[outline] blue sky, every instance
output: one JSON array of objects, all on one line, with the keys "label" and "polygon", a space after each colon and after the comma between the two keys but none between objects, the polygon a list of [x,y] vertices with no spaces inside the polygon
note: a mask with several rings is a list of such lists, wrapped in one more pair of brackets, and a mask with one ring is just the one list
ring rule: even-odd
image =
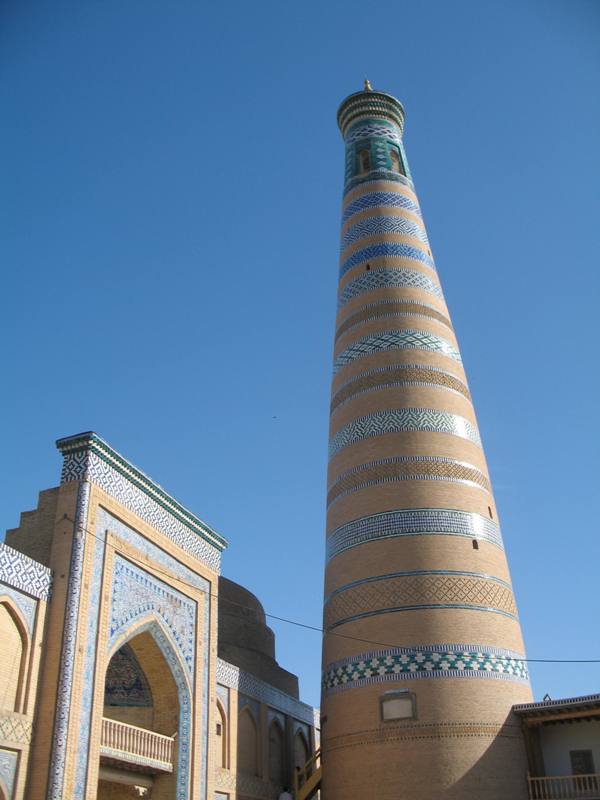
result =
[{"label": "blue sky", "polygon": [[[496,495],[530,658],[598,658],[598,356],[597,352],[600,83],[600,5],[595,1],[544,2],[300,3],[28,2],[6,1],[0,9],[0,165],[0,260],[3,270],[3,528],[17,525],[19,512],[35,507],[37,491],[57,484],[61,465],[53,439],[83,430],[95,430],[231,541],[223,572],[258,593],[268,613],[319,626],[321,615],[327,427],[344,148],[335,123],[336,106],[368,76],[375,87],[400,97],[407,111],[405,145],[472,388]],[[300,675],[303,698],[319,704],[320,635],[274,621],[280,663]],[[557,697],[598,691],[600,665],[532,665],[535,695]]]}]

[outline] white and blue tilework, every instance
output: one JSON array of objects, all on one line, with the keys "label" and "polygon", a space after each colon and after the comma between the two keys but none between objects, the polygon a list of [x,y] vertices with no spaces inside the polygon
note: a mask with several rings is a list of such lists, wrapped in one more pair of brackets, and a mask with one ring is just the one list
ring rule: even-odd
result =
[{"label": "white and blue tilework", "polygon": [[333,375],[337,374],[342,368],[360,358],[369,356],[375,353],[401,349],[419,349],[439,353],[456,361],[462,363],[459,351],[449,342],[433,334],[423,331],[408,329],[406,330],[388,331],[364,337],[351,345],[339,354],[334,362]]},{"label": "white and blue tilework", "polygon": [[37,607],[37,599],[31,597],[9,585],[3,584],[0,580],[0,598],[5,597],[9,598],[19,610],[25,621],[29,636],[32,637]]},{"label": "white and blue tilework", "polygon": [[420,272],[405,268],[388,268],[372,270],[362,274],[350,282],[340,291],[338,299],[338,311],[353,299],[365,293],[379,289],[404,288],[413,288],[425,291],[439,299],[443,299],[443,294],[440,285]]},{"label": "white and blue tilework", "polygon": [[342,262],[340,268],[340,278],[355,266],[368,262],[374,259],[404,259],[416,261],[435,271],[435,265],[433,259],[417,247],[401,243],[387,242],[370,245],[354,253]]},{"label": "white and blue tilework", "polygon": [[362,239],[379,234],[396,234],[410,236],[419,240],[427,247],[429,246],[427,235],[422,226],[404,217],[398,216],[386,216],[381,215],[369,217],[351,226],[341,239],[340,249],[342,253],[346,248]]},{"label": "white and blue tilework", "polygon": [[52,574],[50,569],[20,552],[10,547],[4,543],[0,543],[0,582],[7,584],[36,598],[48,601],[52,584]]},{"label": "white and blue tilework", "polygon": [[7,793],[7,800],[12,800],[18,759],[18,753],[11,750],[0,749],[0,781],[3,783]]},{"label": "white and blue tilework", "polygon": [[526,662],[521,654],[499,648],[472,644],[438,644],[407,648],[397,648],[368,652],[330,664],[324,672],[322,686],[325,693],[390,681],[443,678],[469,678],[510,680],[528,684],[529,678]]},{"label": "white and blue tilework", "polygon": [[347,222],[350,217],[361,212],[375,208],[399,208],[410,212],[421,218],[421,213],[419,205],[406,195],[400,192],[392,192],[377,191],[370,192],[350,202],[345,209],[342,216],[342,225]]},{"label": "white and blue tilework", "polygon": [[364,119],[352,126],[347,132],[345,138],[346,145],[352,144],[360,140],[372,138],[383,138],[394,142],[398,144],[401,140],[400,131],[396,126],[381,119]]},{"label": "white and blue tilework", "polygon": [[480,436],[475,426],[462,416],[432,409],[414,407],[382,411],[361,417],[347,425],[331,437],[329,445],[329,457],[332,458],[345,448],[363,439],[390,433],[422,431],[454,435],[468,440],[481,448]]},{"label": "white and blue tilework", "polygon": [[402,509],[384,512],[355,519],[337,528],[328,536],[326,558],[329,560],[350,549],[368,543],[404,536],[429,535],[456,536],[484,541],[501,548],[503,547],[500,529],[496,521],[477,513],[445,508],[423,508],[419,509]]}]

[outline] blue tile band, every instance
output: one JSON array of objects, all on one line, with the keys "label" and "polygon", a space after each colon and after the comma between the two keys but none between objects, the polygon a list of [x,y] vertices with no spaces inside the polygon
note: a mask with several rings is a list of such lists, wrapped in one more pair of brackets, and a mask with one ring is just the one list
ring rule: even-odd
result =
[{"label": "blue tile band", "polygon": [[416,261],[429,268],[435,271],[435,265],[433,259],[420,249],[407,244],[390,242],[385,242],[370,245],[357,251],[341,262],[339,276],[341,278],[351,269],[357,265],[364,264],[374,259],[400,259]]},{"label": "blue tile band", "polygon": [[443,294],[440,285],[419,271],[403,268],[388,268],[369,271],[362,274],[350,282],[340,291],[338,299],[338,311],[342,308],[351,300],[365,293],[384,288],[390,289],[395,288],[413,288],[425,291],[439,299],[443,299]]},{"label": "blue tile band", "polygon": [[398,216],[386,216],[380,215],[369,217],[352,225],[341,239],[340,252],[343,253],[346,248],[367,237],[382,234],[396,234],[410,236],[422,242],[424,246],[429,247],[427,235],[423,227],[417,223],[404,217]]},{"label": "blue tile band", "polygon": [[409,329],[388,331],[362,338],[341,352],[334,361],[333,374],[335,375],[344,367],[358,359],[381,352],[400,349],[419,349],[438,353],[448,357],[462,364],[460,353],[450,342],[426,331]]},{"label": "blue tile band", "polygon": [[503,547],[500,529],[497,523],[488,517],[477,513],[445,508],[424,508],[420,509],[398,509],[358,518],[336,528],[327,538],[326,557],[328,561],[349,549],[365,544],[404,536],[427,535],[449,535],[484,541],[501,548]]},{"label": "blue tile band", "polygon": [[323,674],[322,687],[325,692],[329,692],[361,687],[375,683],[404,680],[452,678],[500,679],[527,683],[529,679],[526,661],[522,655],[511,651],[479,645],[441,644],[407,648],[394,648],[364,653],[354,657],[329,664]]},{"label": "blue tile band", "polygon": [[355,214],[374,208],[397,208],[406,210],[420,217],[421,215],[419,205],[404,194],[400,192],[393,192],[375,191],[364,195],[350,202],[343,212],[342,219],[342,225]]}]

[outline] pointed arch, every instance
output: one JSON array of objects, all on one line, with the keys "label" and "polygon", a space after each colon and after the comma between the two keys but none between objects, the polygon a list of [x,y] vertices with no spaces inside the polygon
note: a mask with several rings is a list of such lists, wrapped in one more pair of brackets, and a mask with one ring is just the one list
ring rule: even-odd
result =
[{"label": "pointed arch", "polygon": [[306,737],[302,729],[298,728],[296,731],[294,738],[294,769],[300,768],[303,769],[310,757],[310,748]]},{"label": "pointed arch", "polygon": [[223,769],[229,769],[229,723],[225,709],[221,702],[217,697],[216,706],[217,706],[216,723],[217,745],[216,750],[217,766]]},{"label": "pointed arch", "polygon": [[284,731],[278,719],[274,717],[269,726],[268,747],[269,745],[269,780],[278,785],[283,785],[285,781],[285,742]]},{"label": "pointed arch", "polygon": [[5,654],[4,658],[9,666],[4,670],[0,680],[0,708],[18,712],[22,712],[23,708],[27,667],[30,644],[27,623],[21,611],[11,597],[4,595],[0,595],[0,636]]},{"label": "pointed arch", "polygon": [[237,760],[237,768],[239,772],[255,776],[259,775],[258,762],[258,726],[253,713],[249,705],[240,710],[238,717],[238,737]]}]

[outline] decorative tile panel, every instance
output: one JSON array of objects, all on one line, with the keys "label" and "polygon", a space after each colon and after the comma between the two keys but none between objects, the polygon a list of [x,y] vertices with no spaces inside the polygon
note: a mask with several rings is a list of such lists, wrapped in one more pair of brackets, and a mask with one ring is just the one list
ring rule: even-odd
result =
[{"label": "decorative tile panel", "polygon": [[329,630],[347,623],[383,614],[418,610],[455,609],[496,613],[516,619],[517,611],[512,589],[509,584],[495,577],[478,573],[450,570],[421,570],[396,573],[372,577],[340,587],[325,600],[324,627]]},{"label": "decorative tile panel", "polygon": [[404,408],[377,412],[361,417],[347,425],[330,438],[329,457],[332,458],[345,448],[363,439],[390,433],[409,432],[432,432],[453,435],[470,441],[481,448],[481,441],[476,427],[462,416],[436,410],[423,408]]},{"label": "decorative tile panel", "polygon": [[27,744],[31,742],[32,734],[32,719],[28,716],[16,713],[6,712],[0,713],[0,738],[7,741],[18,743]]},{"label": "decorative tile panel", "polygon": [[147,679],[131,647],[126,644],[121,647],[112,657],[106,673],[105,683],[104,706],[127,707],[153,707],[153,699]]},{"label": "decorative tile panel", "polygon": [[0,778],[4,784],[8,792],[8,800],[12,800],[17,768],[18,758],[18,753],[10,750],[0,749]]},{"label": "decorative tile panel", "polygon": [[365,293],[381,289],[395,289],[412,288],[424,291],[439,299],[443,299],[441,287],[435,282],[422,273],[414,270],[401,268],[375,269],[360,275],[349,283],[340,291],[338,299],[338,311],[353,299]]},{"label": "decorative tile panel", "polygon": [[359,490],[397,481],[434,480],[457,482],[490,492],[491,488],[488,480],[484,473],[472,465],[446,457],[424,456],[401,456],[370,462],[356,467],[341,474],[333,483],[327,494],[328,508],[337,500]]},{"label": "decorative tile panel", "polygon": [[351,269],[375,259],[387,260],[388,259],[397,259],[417,261],[430,269],[435,270],[435,265],[432,258],[418,248],[405,244],[390,242],[383,242],[376,244],[372,244],[357,251],[342,261],[339,275],[340,279]]},{"label": "decorative tile panel", "polygon": [[419,349],[434,352],[448,357],[462,364],[460,353],[454,345],[442,338],[430,332],[412,329],[392,330],[370,335],[358,340],[344,350],[336,357],[333,367],[333,375],[337,374],[343,367],[360,358],[372,355],[376,353],[399,349]]},{"label": "decorative tile panel", "polygon": [[[364,176],[360,176],[350,180],[346,180],[344,187],[344,197],[359,186],[366,186],[373,183],[388,182],[402,184],[414,192],[414,187],[411,178],[399,174],[386,169],[374,170]],[[408,166],[406,160],[403,160],[408,173]]]},{"label": "decorative tile panel", "polygon": [[480,514],[445,508],[423,508],[421,509],[402,509],[361,517],[339,527],[330,534],[327,540],[327,559],[329,560],[351,548],[367,543],[403,536],[428,535],[447,535],[485,541],[502,548],[502,540],[499,527],[496,522]]},{"label": "decorative tile panel", "polygon": [[285,714],[313,726],[315,709],[308,705],[264,682],[249,673],[245,672],[218,657],[217,662],[217,682],[223,685],[236,690]]},{"label": "decorative tile panel", "polygon": [[381,318],[396,316],[416,316],[434,319],[451,329],[450,321],[437,309],[427,304],[407,299],[391,299],[365,305],[349,316],[339,325],[336,332],[335,341],[348,330],[359,324]]},{"label": "decorative tile panel", "polygon": [[419,240],[427,247],[429,246],[427,235],[422,226],[404,217],[398,216],[372,216],[358,222],[351,226],[342,237],[340,248],[341,252],[351,245],[367,237],[384,234],[396,234],[410,236]]},{"label": "decorative tile panel", "polygon": [[345,224],[353,215],[375,208],[397,208],[406,210],[416,215],[421,219],[421,212],[418,203],[414,201],[406,195],[401,192],[393,192],[375,191],[363,195],[355,200],[351,201],[343,211],[342,224]]},{"label": "decorative tile panel", "polygon": [[498,648],[471,644],[440,644],[403,648],[394,648],[366,653],[328,665],[323,676],[322,690],[327,693],[391,681],[424,679],[457,678],[499,679],[528,683],[529,679],[527,667],[522,655]]},{"label": "decorative tile panel", "polygon": [[351,144],[362,139],[374,137],[388,139],[397,143],[401,142],[400,131],[396,126],[387,123],[383,120],[375,119],[364,120],[354,126],[350,129],[345,137],[346,144]]},{"label": "decorative tile panel", "polygon": [[470,400],[470,393],[464,383],[455,376],[438,368],[413,364],[411,365],[393,365],[365,372],[352,378],[341,386],[332,398],[330,410],[333,412],[338,407],[358,394],[398,386],[413,385],[444,389],[458,393]]},{"label": "decorative tile panel", "polygon": [[3,596],[10,598],[21,613],[26,623],[28,633],[30,638],[32,637],[38,601],[30,596],[8,585],[4,584],[0,580],[0,598]]},{"label": "decorative tile panel", "polygon": [[220,565],[220,553],[227,545],[226,541],[168,494],[158,485],[116,452],[96,434],[88,433],[59,440],[56,445],[64,455],[62,482],[77,480],[90,480],[139,517],[169,538],[180,547],[218,572]]},{"label": "decorative tile panel", "polygon": [[52,583],[52,573],[50,569],[4,543],[0,543],[0,581],[37,598],[45,601],[49,600]]}]

